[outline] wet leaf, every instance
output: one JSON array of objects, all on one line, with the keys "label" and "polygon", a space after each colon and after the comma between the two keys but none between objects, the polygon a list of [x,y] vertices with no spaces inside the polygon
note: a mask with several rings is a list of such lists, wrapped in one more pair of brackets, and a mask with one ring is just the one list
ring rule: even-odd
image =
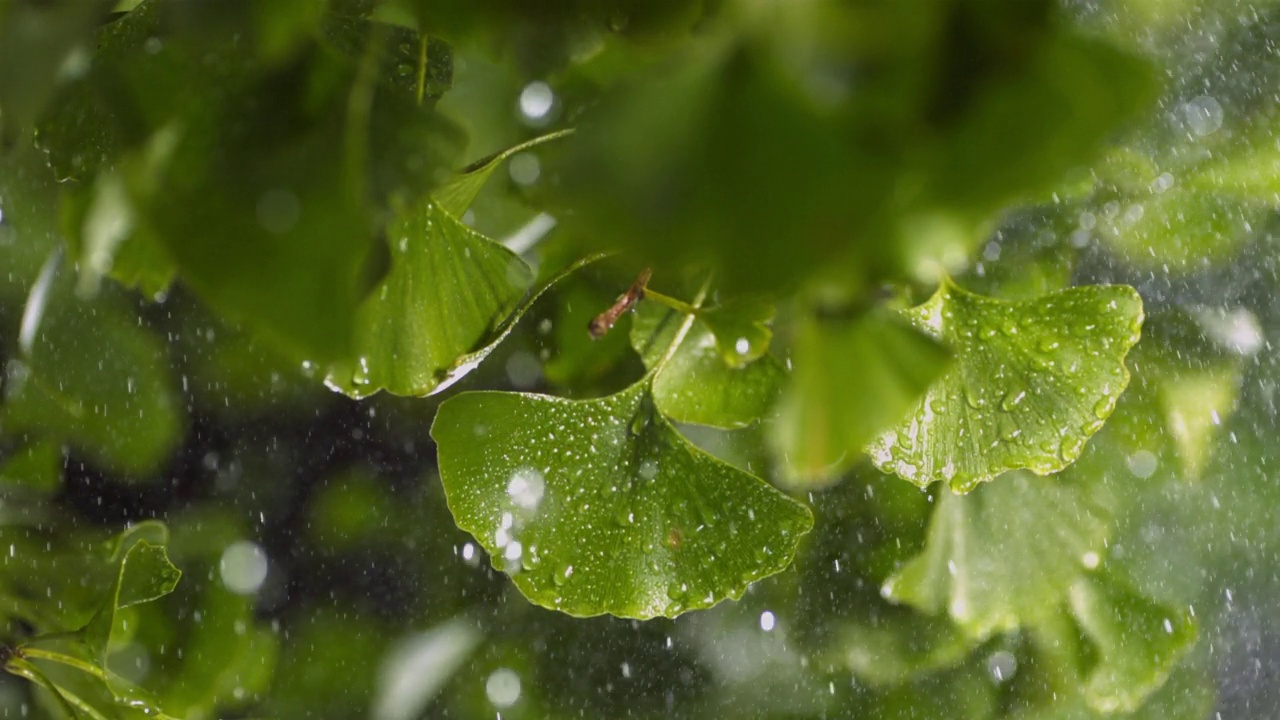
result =
[{"label": "wet leaf", "polygon": [[1191,478],[1199,478],[1210,457],[1213,441],[1222,422],[1235,411],[1241,386],[1241,369],[1238,363],[1221,363],[1201,369],[1170,373],[1160,379],[1158,390],[1160,404],[1165,412],[1168,426],[1173,438],[1186,475]]},{"label": "wet leaf", "polygon": [[102,655],[102,667],[106,667],[105,654],[109,651],[111,634],[115,631],[117,612],[123,609],[155,600],[173,591],[181,577],[182,572],[170,562],[165,546],[168,539],[168,530],[163,524],[155,521],[148,521],[134,526],[123,532],[115,542],[111,560],[118,563],[111,589],[99,610],[83,631],[86,644],[97,654]]},{"label": "wet leaf", "polygon": [[802,320],[794,340],[792,382],[783,395],[771,437],[774,447],[791,482],[815,483],[836,477],[860,458],[868,440],[903,417],[926,389],[951,365],[948,352],[937,342],[887,314],[875,312],[852,319],[812,317]]},{"label": "wet leaf", "polygon": [[751,582],[783,570],[791,561],[799,539],[813,526],[810,511],[760,480],[710,457],[687,442],[655,408],[648,382],[643,381],[620,393],[596,400],[573,401],[528,394],[482,392],[462,394],[443,403],[431,432],[438,444],[441,476],[453,516],[490,554],[495,566],[508,572],[521,592],[535,604],[577,616],[607,614],[636,618],[670,617],[740,596]]},{"label": "wet leaf", "polygon": [[92,661],[103,669],[105,684],[118,702],[153,713],[158,703],[151,694],[109,670],[109,657],[120,638],[132,635],[120,611],[154,601],[173,592],[183,573],[170,561],[167,551],[168,527],[157,521],[147,521],[133,526],[121,533],[114,542],[111,560],[117,564],[111,588],[95,615],[80,632],[80,637],[92,655]]},{"label": "wet leaf", "polygon": [[[1220,260],[1237,250],[1265,225],[1273,209],[1272,200],[1237,196],[1179,186],[1177,180],[1169,179],[1172,189],[1150,190],[1121,194],[1102,192],[1094,200],[1092,217],[1095,232],[1130,262],[1141,265],[1166,265],[1182,271],[1190,270],[1207,261]],[[1165,181],[1162,175],[1151,181],[1156,186]]]},{"label": "wet leaf", "polygon": [[907,603],[928,614],[946,613],[972,636],[984,637],[998,631],[1009,630],[1053,612],[1084,568],[1098,564],[1107,530],[1104,514],[1077,487],[1050,479],[1036,479],[1023,471],[965,497],[940,491],[924,549],[885,582],[881,593],[891,601]]},{"label": "wet leaf", "polygon": [[1152,692],[1161,687],[1181,658],[1193,645],[1197,636],[1197,622],[1184,610],[1167,607],[1140,596],[1107,577],[1082,577],[1071,587],[1069,598],[1072,613],[1086,636],[1098,648],[1099,660],[1085,681],[1084,694],[1090,706],[1102,712],[1131,712],[1137,709]]},{"label": "wet leaf", "polygon": [[869,451],[877,467],[923,487],[937,481],[947,481],[955,492],[966,492],[1008,470],[1027,468],[1042,476],[1062,470],[1078,457],[1088,439],[1101,427],[1130,380],[1123,359],[1138,339],[1143,318],[1141,298],[1128,286],[1092,286],[1068,289],[1032,300],[1006,301],[973,295],[947,282],[925,303],[903,313],[914,326],[952,348],[957,362],[932,386],[907,419],[872,442]]},{"label": "wet leaf", "polygon": [[966,656],[975,644],[950,621],[920,617],[917,613],[887,613],[872,622],[847,623],[841,626],[831,653],[861,681],[876,688],[898,685],[958,665]]},{"label": "wet leaf", "polygon": [[[699,313],[668,362],[657,373],[653,383],[654,400],[660,412],[675,421],[725,428],[745,427],[764,415],[775,400],[786,372],[774,358],[764,355],[746,365],[734,366],[726,365],[712,330]],[[631,342],[649,368],[656,366],[678,335],[687,315],[651,302],[642,302],[638,308],[632,325]]]},{"label": "wet leaf", "polygon": [[424,202],[402,212],[388,230],[391,249],[391,269],[360,306],[356,318],[355,358],[332,365],[325,382],[331,387],[353,397],[364,397],[384,389],[396,395],[425,396],[455,381],[469,368],[465,355],[484,346],[521,301],[533,279],[532,270],[517,255],[467,227],[433,202]]},{"label": "wet leaf", "polygon": [[531,149],[545,142],[561,138],[571,134],[573,130],[561,130],[534,138],[501,151],[468,165],[434,191],[433,196],[440,208],[460,219],[481,189],[495,170],[506,160],[514,155]]}]

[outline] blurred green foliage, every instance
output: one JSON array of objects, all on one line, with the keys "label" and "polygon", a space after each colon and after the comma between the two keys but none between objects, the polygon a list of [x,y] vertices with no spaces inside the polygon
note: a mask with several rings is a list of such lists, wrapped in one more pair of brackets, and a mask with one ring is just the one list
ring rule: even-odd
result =
[{"label": "blurred green foliage", "polygon": [[[604,2],[409,0],[0,0],[0,679],[0,709],[14,717],[750,717],[1165,718],[1245,717],[1277,702],[1265,682],[1238,669],[1274,650],[1277,483],[1276,240],[1280,8],[1262,0],[929,0],[611,0]],[[586,327],[607,311],[612,330],[594,341]]]}]

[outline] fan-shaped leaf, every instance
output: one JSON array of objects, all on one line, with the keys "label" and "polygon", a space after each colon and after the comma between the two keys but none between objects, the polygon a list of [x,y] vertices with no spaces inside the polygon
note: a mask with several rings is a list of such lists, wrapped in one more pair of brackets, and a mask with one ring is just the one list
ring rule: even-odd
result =
[{"label": "fan-shaped leaf", "polygon": [[925,549],[885,582],[881,593],[890,600],[904,602],[932,615],[945,612],[972,635],[981,636],[1013,628],[1056,609],[1083,568],[1097,563],[1108,528],[1100,512],[1075,487],[1052,480],[1039,480],[1021,472],[1004,482],[988,486],[969,496],[939,492],[939,505],[931,520]]},{"label": "fan-shaped leaf", "polygon": [[1143,316],[1141,297],[1129,286],[1094,286],[1073,288],[1031,300],[1013,302],[981,297],[962,290],[948,281],[925,303],[905,312],[905,317],[919,329],[953,348],[957,363],[933,385],[911,415],[897,427],[880,435],[869,447],[874,464],[924,488],[935,481],[948,481],[955,492],[966,492],[1008,470],[1027,468],[1042,475],[1062,470],[1078,457],[1087,439],[1102,426],[1130,379],[1123,359],[1139,337]]},{"label": "fan-shaped leaf", "polygon": [[1099,649],[1100,660],[1087,677],[1084,687],[1085,698],[1092,707],[1103,712],[1131,712],[1137,709],[1148,696],[1162,685],[1178,662],[1194,643],[1197,635],[1197,623],[1185,610],[1165,607],[1134,593],[1113,580],[1085,576],[1072,585],[1069,597],[1071,610],[1084,633]]},{"label": "fan-shaped leaf", "polygon": [[[655,376],[653,386],[654,400],[661,413],[676,421],[726,428],[744,427],[764,415],[775,399],[785,374],[780,364],[762,351],[754,361],[736,367],[726,364],[716,335],[700,313],[671,357]],[[631,342],[649,368],[655,366],[676,337],[686,315],[650,302],[639,305],[632,327]]]},{"label": "fan-shaped leaf", "polygon": [[404,212],[389,230],[392,268],[357,311],[356,358],[331,365],[326,382],[332,388],[358,399],[383,389],[398,395],[426,395],[460,376],[458,362],[468,353],[481,347],[519,303],[534,278],[531,269],[515,254],[469,228],[430,201]]},{"label": "fan-shaped leaf", "polygon": [[532,603],[578,616],[608,614],[636,618],[669,617],[740,596],[751,582],[780,571],[790,563],[799,540],[813,525],[809,510],[758,479],[723,463],[693,447],[657,412],[647,379],[616,395],[594,400],[576,401],[516,393],[465,393],[443,403],[431,432],[439,446],[440,470],[451,512],[460,526],[471,533]]},{"label": "fan-shaped leaf", "polygon": [[944,347],[897,319],[881,313],[871,313],[854,319],[813,317],[805,319],[797,329],[793,353],[795,368],[791,383],[782,400],[772,436],[774,447],[783,464],[783,472],[794,482],[822,481],[839,475],[861,457],[865,443],[878,432],[900,420],[925,391],[951,363]]}]

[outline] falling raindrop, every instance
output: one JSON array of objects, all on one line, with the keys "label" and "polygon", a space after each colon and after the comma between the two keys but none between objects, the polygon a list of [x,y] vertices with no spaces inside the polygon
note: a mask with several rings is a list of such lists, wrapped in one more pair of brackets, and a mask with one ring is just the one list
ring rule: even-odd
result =
[{"label": "falling raindrop", "polygon": [[256,593],[262,585],[268,573],[268,560],[265,551],[254,542],[243,540],[228,545],[222,553],[219,564],[220,575],[224,585],[233,592],[243,595],[250,595]]},{"label": "falling raindrop", "polygon": [[490,674],[486,681],[485,688],[486,697],[494,707],[504,709],[512,706],[519,700],[521,693],[521,681],[519,675],[514,671],[508,668],[499,668]]}]

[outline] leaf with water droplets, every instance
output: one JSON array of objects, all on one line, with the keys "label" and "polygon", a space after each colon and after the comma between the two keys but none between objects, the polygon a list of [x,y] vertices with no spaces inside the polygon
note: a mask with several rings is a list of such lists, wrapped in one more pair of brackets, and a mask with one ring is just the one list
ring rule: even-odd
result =
[{"label": "leaf with water droplets", "polygon": [[810,511],[761,480],[709,456],[691,445],[655,408],[648,379],[617,394],[581,402],[531,394],[488,392],[464,393],[443,403],[431,431],[439,447],[439,467],[449,506],[459,526],[471,533],[528,599],[539,605],[577,616],[612,615],[642,619],[673,616],[741,596],[749,584],[788,567],[800,538],[813,526]]},{"label": "leaf with water droplets", "polygon": [[361,304],[357,313],[354,357],[331,365],[326,380],[328,386],[352,397],[361,398],[384,389],[396,395],[423,396],[448,386],[480,362],[465,363],[467,354],[482,348],[498,331],[500,324],[514,311],[534,278],[532,271],[516,254],[469,228],[431,201],[403,210],[388,230],[392,269]]},{"label": "leaf with water droplets", "polygon": [[950,364],[949,354],[939,343],[883,312],[873,312],[854,319],[818,317],[805,318],[796,330],[793,353],[795,367],[791,382],[782,399],[771,438],[785,475],[793,482],[817,483],[837,476],[861,457],[864,445],[875,434],[899,420]]},{"label": "leaf with water droplets", "polygon": [[1088,439],[1103,425],[1130,380],[1123,358],[1138,340],[1143,319],[1142,302],[1136,291],[1127,286],[1092,286],[1073,288],[1031,300],[1007,301],[973,295],[946,281],[926,303],[904,312],[911,324],[954,349],[957,363],[935,383],[913,411],[899,426],[873,440],[869,451],[876,466],[924,488],[935,481],[947,481],[955,492],[966,492],[1004,472],[1025,467],[1042,476],[1062,470],[1078,457]]},{"label": "leaf with water droplets", "polygon": [[[785,373],[779,362],[762,351],[753,361],[736,365],[727,365],[712,327],[699,313],[669,360],[655,375],[653,385],[654,400],[661,413],[676,421],[726,428],[745,427],[766,413],[776,397]],[[642,302],[632,324],[631,342],[650,369],[658,364],[688,316],[652,302]]]},{"label": "leaf with water droplets", "polygon": [[1114,579],[1103,577],[1081,577],[1070,589],[1069,602],[1072,613],[1084,634],[1098,648],[1099,660],[1087,676],[1084,687],[1085,699],[1094,709],[1106,713],[1135,711],[1151,693],[1162,686],[1172,670],[1194,643],[1197,636],[1197,622],[1184,609],[1163,606],[1128,589]]},{"label": "leaf with water droplets", "polygon": [[1075,486],[1052,479],[1038,480],[1023,472],[966,496],[941,491],[930,524],[925,549],[887,580],[881,592],[889,600],[909,604],[930,615],[945,612],[972,636],[984,637],[995,632],[1012,629],[1057,607],[1071,584],[1087,566],[1097,565],[1108,528],[1102,511]]}]

